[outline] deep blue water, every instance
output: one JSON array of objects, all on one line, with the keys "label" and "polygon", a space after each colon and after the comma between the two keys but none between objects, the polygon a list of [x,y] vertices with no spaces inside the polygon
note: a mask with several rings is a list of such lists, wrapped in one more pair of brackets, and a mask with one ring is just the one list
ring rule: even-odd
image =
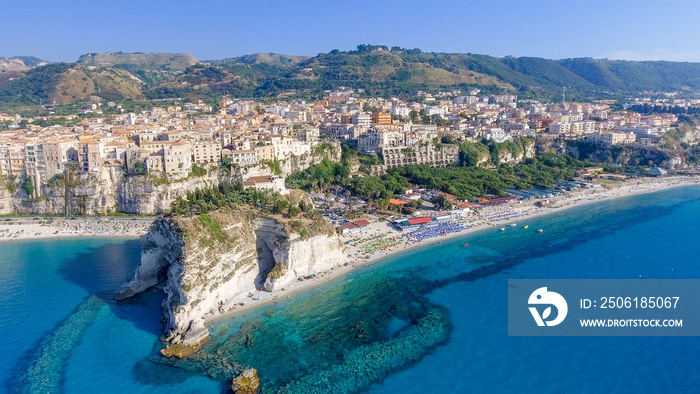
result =
[{"label": "deep blue water", "polygon": [[[157,380],[156,376],[139,368],[140,361],[151,353],[161,328],[160,295],[154,291],[133,302],[116,305],[111,296],[117,287],[131,276],[139,260],[140,241],[122,239],[84,238],[78,239],[24,241],[0,244],[0,352],[4,356],[0,366],[0,392],[28,391],[43,392],[60,391],[82,393],[109,392],[169,392],[172,387],[191,392],[202,390],[214,392],[220,391],[220,384],[199,376],[173,385],[152,384]],[[52,376],[43,369],[31,368],[39,360],[49,370],[63,372],[57,376]],[[76,338],[72,337],[74,332],[83,333]]]},{"label": "deep blue water", "polygon": [[[518,227],[502,232],[492,229],[397,255],[316,289],[232,319],[221,319],[210,326],[212,337],[198,357],[182,362],[167,362],[154,355],[160,330],[160,293],[155,290],[127,303],[115,304],[110,296],[120,283],[129,278],[138,260],[139,242],[111,239],[91,239],[0,243],[0,329],[4,340],[0,345],[5,362],[0,363],[0,380],[4,389],[55,388],[70,392],[223,392],[227,380],[245,365],[258,368],[266,393],[285,387],[289,393],[359,388],[373,393],[478,392],[696,392],[700,386],[700,340],[692,337],[507,337],[507,282],[508,278],[700,278],[700,187],[689,187],[583,206],[544,217],[520,221]],[[544,234],[532,231],[542,226]],[[432,341],[438,346],[421,346]]]}]

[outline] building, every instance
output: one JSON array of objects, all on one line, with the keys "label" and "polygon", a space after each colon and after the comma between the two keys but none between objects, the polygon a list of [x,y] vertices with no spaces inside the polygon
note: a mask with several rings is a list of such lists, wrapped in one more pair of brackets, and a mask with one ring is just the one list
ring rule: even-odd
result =
[{"label": "building", "polygon": [[391,112],[391,114],[396,116],[403,117],[409,117],[410,115],[410,110],[409,108],[404,106],[399,106],[401,107],[392,107]]},{"label": "building", "polygon": [[[25,145],[24,149],[25,155],[26,176],[30,178],[34,186],[46,183],[47,179],[46,176],[46,170],[44,150],[43,144],[39,143],[30,143]],[[39,197],[40,187],[35,187],[33,197]]]},{"label": "building", "polygon": [[548,128],[549,133],[556,134],[569,134],[571,131],[571,123],[565,122],[557,122],[549,125],[549,130]]},{"label": "building", "polygon": [[372,125],[372,118],[370,114],[362,112],[355,114],[352,117],[352,124],[363,127],[370,128]]},{"label": "building", "polygon": [[391,124],[392,122],[392,118],[390,113],[380,112],[371,115],[371,118],[372,124]]},{"label": "building", "polygon": [[191,145],[187,142],[181,141],[170,143],[165,145],[162,152],[162,170],[168,175],[176,178],[180,178],[188,176],[192,168],[192,152]]},{"label": "building", "polygon": [[459,149],[457,145],[442,144],[438,150],[432,143],[424,143],[409,147],[404,146],[394,147],[388,147],[381,149],[385,164],[387,169],[412,164],[423,164],[435,167],[445,167],[450,165],[458,159]]},{"label": "building", "polygon": [[636,134],[632,132],[604,132],[606,133],[597,134],[592,136],[594,141],[601,143],[605,145],[615,145],[632,144],[636,142]]},{"label": "building", "polygon": [[221,144],[215,140],[200,140],[195,142],[193,148],[194,164],[201,165],[219,164],[221,159]]},{"label": "building", "polygon": [[258,157],[256,151],[252,149],[248,149],[232,150],[224,149],[222,155],[230,159],[232,164],[243,166],[254,165],[258,163]]},{"label": "building", "polygon": [[282,176],[258,176],[256,177],[251,177],[243,181],[243,188],[245,189],[252,188],[268,190],[284,195],[289,193],[288,192],[285,186],[285,178]]},{"label": "building", "polygon": [[369,130],[358,138],[358,148],[363,152],[367,154],[374,154],[385,148],[392,147],[405,147],[405,137],[404,133],[397,131],[383,131]]},{"label": "building", "polygon": [[52,140],[48,140],[44,145],[44,159],[46,163],[46,175],[49,180],[58,174],[62,174],[65,170],[65,165],[68,163],[78,163],[78,141],[69,139],[65,140],[54,139]]},{"label": "building", "polygon": [[501,128],[490,128],[486,133],[486,138],[494,141],[500,143],[511,139],[509,135]]}]

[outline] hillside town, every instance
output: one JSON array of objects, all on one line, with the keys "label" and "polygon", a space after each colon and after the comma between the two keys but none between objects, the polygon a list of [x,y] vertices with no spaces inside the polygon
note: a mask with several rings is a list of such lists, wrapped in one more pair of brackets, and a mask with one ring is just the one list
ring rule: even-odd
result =
[{"label": "hillside town", "polygon": [[[421,91],[418,102],[407,102],[396,99],[364,98],[361,90],[344,89],[331,92],[322,100],[263,103],[245,100],[222,99],[215,107],[199,102],[158,107],[156,102],[147,110],[102,116],[102,107],[121,107],[114,103],[92,102],[79,113],[61,117],[50,116],[25,119],[18,115],[0,114],[0,121],[8,126],[0,134],[0,176],[28,179],[35,185],[45,185],[72,164],[80,172],[93,173],[120,171],[133,174],[147,173],[174,181],[185,178],[197,167],[206,169],[228,163],[236,167],[256,166],[306,155],[325,141],[336,140],[345,142],[366,154],[380,154],[384,162],[372,168],[378,175],[390,168],[411,164],[447,166],[457,161],[458,150],[455,145],[432,143],[444,137],[460,141],[492,140],[501,143],[521,136],[545,140],[564,139],[581,139],[603,145],[625,145],[653,147],[678,120],[676,115],[669,113],[646,115],[626,110],[612,111],[612,102],[601,101],[592,103],[561,102],[545,104],[531,100],[519,101],[516,95],[480,95],[480,90],[445,92],[433,95]],[[271,169],[269,174],[255,173],[256,179],[239,179],[247,185],[284,191],[278,182],[273,186],[276,174]],[[58,118],[76,121],[74,126],[38,126],[38,121],[54,121]],[[700,105],[700,100],[670,100],[664,100],[676,106],[691,107]],[[41,196],[41,187],[34,187],[34,198]],[[666,167],[673,168],[680,164],[671,160]],[[260,176],[268,176],[269,182],[262,181]]]}]

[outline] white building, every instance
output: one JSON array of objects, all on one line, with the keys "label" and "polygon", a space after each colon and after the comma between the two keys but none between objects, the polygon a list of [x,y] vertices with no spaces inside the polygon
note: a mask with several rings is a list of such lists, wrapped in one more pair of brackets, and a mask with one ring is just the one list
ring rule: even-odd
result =
[{"label": "white building", "polygon": [[404,117],[408,117],[410,114],[410,110],[409,108],[404,106],[399,106],[401,107],[392,107],[391,112],[392,115],[397,116]]},{"label": "white building", "polygon": [[371,116],[369,113],[359,112],[361,113],[354,114],[352,117],[352,123],[357,126],[365,127],[366,128],[370,128],[372,125],[372,121]]}]

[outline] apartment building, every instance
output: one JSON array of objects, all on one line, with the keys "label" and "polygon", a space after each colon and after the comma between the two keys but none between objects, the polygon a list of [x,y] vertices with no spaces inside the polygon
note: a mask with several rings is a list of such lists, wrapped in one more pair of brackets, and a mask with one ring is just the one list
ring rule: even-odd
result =
[{"label": "apartment building", "polygon": [[224,149],[222,152],[222,157],[231,159],[231,163],[241,166],[255,165],[259,162],[257,152],[253,149],[248,149],[234,150]]},{"label": "apartment building", "polygon": [[355,114],[352,117],[352,124],[363,127],[370,128],[372,125],[372,118],[370,114],[362,112]]},{"label": "apartment building", "polygon": [[606,145],[617,145],[632,144],[636,142],[637,137],[635,133],[631,132],[603,132],[605,133],[595,134],[589,137],[594,142],[600,143]]},{"label": "apartment building", "polygon": [[185,141],[170,142],[164,146],[162,152],[162,170],[169,176],[179,178],[188,176],[192,168],[192,145]]},{"label": "apartment building", "polygon": [[44,145],[44,159],[46,163],[46,169],[45,169],[47,178],[50,179],[56,175],[65,171],[65,165],[68,163],[78,163],[78,141],[70,139],[53,139],[45,142]]},{"label": "apartment building", "polygon": [[370,130],[363,134],[358,140],[358,148],[363,152],[369,154],[378,153],[382,148],[404,146],[405,144],[405,133],[398,131],[382,131]]},{"label": "apartment building", "polygon": [[381,152],[384,158],[384,162],[387,169],[412,164],[423,164],[435,167],[447,167],[458,159],[459,149],[456,145],[443,144],[438,150],[432,143],[423,143],[410,147],[403,146],[391,147],[384,147]]},{"label": "apartment building", "polygon": [[376,125],[379,124],[391,124],[392,122],[392,117],[390,113],[380,112],[371,115],[371,120],[372,124]]},{"label": "apartment building", "polygon": [[200,140],[195,142],[193,147],[194,163],[198,165],[202,165],[219,164],[221,159],[221,144],[215,140]]}]

